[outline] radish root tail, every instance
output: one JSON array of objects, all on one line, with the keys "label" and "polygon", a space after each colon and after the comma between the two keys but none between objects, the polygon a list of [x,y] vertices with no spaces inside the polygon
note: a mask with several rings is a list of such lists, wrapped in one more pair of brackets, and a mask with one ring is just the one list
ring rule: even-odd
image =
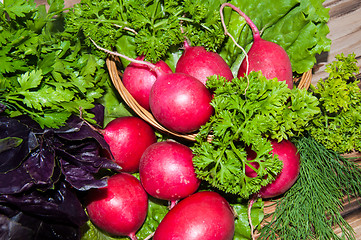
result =
[{"label": "radish root tail", "polygon": [[131,58],[123,54],[113,51],[106,49],[100,46],[91,38],[89,38],[92,43],[93,43],[95,47],[104,52],[108,54],[120,57],[125,59],[129,61],[134,63],[141,64],[148,66],[150,69],[158,74],[163,72],[160,68],[149,62],[144,61],[140,60],[137,60],[133,58]]},{"label": "radish root tail", "polygon": [[220,14],[222,26],[223,26],[225,35],[229,36],[236,46],[241,49],[245,56],[246,64],[246,73],[245,75],[248,83],[244,93],[245,96],[249,85],[249,80],[248,76],[249,72],[249,60],[248,55],[244,48],[238,44],[234,37],[228,32],[226,25],[224,21],[223,9],[227,6],[230,7],[242,16],[250,26],[252,30],[254,38],[258,36],[260,36],[257,28],[253,23],[248,16],[243,13],[240,9],[229,3],[223,3],[220,8]]},{"label": "radish root tail", "polygon": [[257,196],[256,194],[255,196],[254,196],[249,200],[247,212],[249,224],[250,224],[251,232],[251,234],[252,240],[256,240],[256,237],[254,233],[254,227],[252,221],[251,214],[251,210],[258,197]]}]

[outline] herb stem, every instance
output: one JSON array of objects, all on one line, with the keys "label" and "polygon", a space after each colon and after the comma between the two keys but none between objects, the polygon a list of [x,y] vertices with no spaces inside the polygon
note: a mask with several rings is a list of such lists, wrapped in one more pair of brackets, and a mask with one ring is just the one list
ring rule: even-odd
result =
[{"label": "herb stem", "polygon": [[115,20],[109,19],[81,19],[81,20],[79,19],[78,21],[82,21],[84,23],[89,23],[87,22],[94,23],[98,23],[96,24],[105,23],[110,23],[116,26],[116,25],[121,26],[125,26],[123,25],[129,26],[129,23],[126,21]]},{"label": "herb stem", "polygon": [[[179,17],[178,20],[181,21],[189,22],[194,23],[194,20],[184,17]],[[209,27],[208,28],[205,24],[201,23],[199,25],[203,28],[207,30],[207,31],[211,31]]]}]

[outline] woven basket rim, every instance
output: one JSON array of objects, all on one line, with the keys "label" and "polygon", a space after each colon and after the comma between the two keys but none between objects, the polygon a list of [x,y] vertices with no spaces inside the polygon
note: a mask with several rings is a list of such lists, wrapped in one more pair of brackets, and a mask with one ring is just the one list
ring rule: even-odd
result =
[{"label": "woven basket rim", "polygon": [[[121,77],[121,73],[118,68],[119,58],[111,55],[106,60],[106,64],[113,84],[126,104],[142,119],[155,128],[160,131],[175,137],[180,138],[191,141],[195,141],[197,134],[197,132],[186,134],[184,134],[172,131],[166,128],[156,120],[152,114],[146,109],[141,106],[128,91],[123,84]],[[306,72],[300,77],[293,80],[298,83],[298,88],[303,89],[305,88],[308,89],[311,83],[312,77],[312,68]],[[211,141],[213,136],[209,135],[207,138],[207,141]]]}]

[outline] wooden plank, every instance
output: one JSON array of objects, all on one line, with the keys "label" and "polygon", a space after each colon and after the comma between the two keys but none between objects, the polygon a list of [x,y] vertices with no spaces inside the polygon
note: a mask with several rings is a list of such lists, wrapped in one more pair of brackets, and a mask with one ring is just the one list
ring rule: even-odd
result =
[{"label": "wooden plank", "polygon": [[316,70],[314,72],[312,82],[314,85],[320,79],[328,76],[328,74],[324,72],[325,65],[335,60],[335,55],[343,53],[346,55],[350,53],[355,53],[358,60],[358,65],[361,69],[361,0],[326,0],[323,5],[329,9],[330,19],[328,23],[330,31],[327,37],[332,40],[330,51],[320,54],[317,58]]}]

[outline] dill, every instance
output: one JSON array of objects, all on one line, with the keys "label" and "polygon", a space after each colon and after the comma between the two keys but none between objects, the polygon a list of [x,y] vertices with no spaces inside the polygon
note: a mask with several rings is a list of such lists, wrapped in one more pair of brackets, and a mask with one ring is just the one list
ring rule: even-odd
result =
[{"label": "dill", "polygon": [[[271,219],[260,231],[260,239],[355,239],[354,231],[341,214],[343,206],[343,201],[345,194],[349,199],[353,196],[359,197],[361,192],[361,170],[357,164],[343,157],[334,151],[328,149],[323,145],[311,137],[301,137],[297,143],[301,159],[301,166],[299,178],[296,182],[282,198],[275,201],[276,207]],[[341,236],[336,235],[332,228],[335,226],[339,226],[342,232]]]}]

